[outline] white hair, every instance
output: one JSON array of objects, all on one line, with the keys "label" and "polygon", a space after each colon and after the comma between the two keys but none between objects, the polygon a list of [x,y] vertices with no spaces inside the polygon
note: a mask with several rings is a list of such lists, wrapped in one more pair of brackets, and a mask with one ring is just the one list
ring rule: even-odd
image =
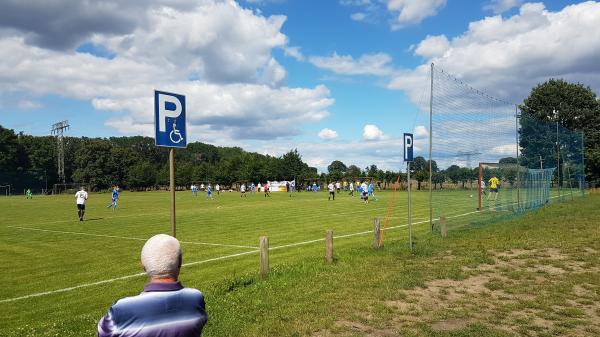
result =
[{"label": "white hair", "polygon": [[181,265],[182,259],[182,253],[179,241],[174,237],[164,234],[159,234],[152,237],[144,244],[141,254],[141,261],[144,268],[149,277],[155,277],[159,278],[170,277],[177,279]]}]

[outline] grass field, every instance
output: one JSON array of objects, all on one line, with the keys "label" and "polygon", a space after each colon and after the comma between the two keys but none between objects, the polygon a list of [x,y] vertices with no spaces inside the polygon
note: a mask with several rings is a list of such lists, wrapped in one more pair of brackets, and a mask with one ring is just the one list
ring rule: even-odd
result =
[{"label": "grass field", "polygon": [[[423,310],[425,304],[417,303],[407,289],[426,286],[430,279],[466,280],[476,269],[464,270],[465,266],[475,267],[503,259],[496,250],[531,248],[526,257],[546,254],[540,250],[553,241],[561,248],[588,247],[589,255],[574,255],[575,260],[594,266],[592,275],[580,276],[585,291],[592,292],[587,301],[599,301],[598,254],[598,225],[600,198],[596,196],[556,205],[522,218],[507,220],[504,214],[475,214],[476,201],[467,191],[448,193],[446,216],[476,224],[454,232],[444,240],[430,234],[428,222],[428,193],[413,192],[413,219],[415,223],[416,249],[411,255],[406,248],[406,193],[398,193],[391,216],[384,250],[371,251],[373,217],[385,217],[391,193],[379,193],[380,200],[366,205],[343,194],[328,203],[326,193],[300,193],[291,198],[286,193],[273,193],[270,199],[258,194],[242,198],[236,193],[224,193],[211,202],[200,195],[194,199],[189,192],[177,192],[178,239],[183,243],[184,263],[181,278],[184,285],[205,291],[210,319],[204,335],[215,336],[390,335],[398,333],[421,335],[444,335],[446,330],[438,331],[426,322],[460,314],[446,308],[436,316],[424,316],[423,321],[405,325],[391,324],[399,314],[391,303],[405,299]],[[167,192],[125,193],[116,212],[105,208],[110,198],[108,194],[90,194],[85,222],[77,221],[73,196],[38,197],[28,201],[20,197],[1,198],[0,255],[3,287],[0,291],[0,336],[94,336],[96,322],[116,299],[140,293],[145,281],[139,262],[139,253],[145,239],[157,233],[169,233],[169,196]],[[268,280],[258,280],[258,237],[266,234],[270,240],[272,273]],[[456,327],[466,335],[478,336],[482,331],[504,335],[512,332],[509,328],[497,331],[474,319]],[[323,263],[323,237],[326,229],[334,230],[336,263],[330,267]],[[563,228],[533,226],[538,222],[548,222],[546,213],[563,211],[575,219]],[[567,311],[572,329],[593,335],[600,327],[591,323],[589,332],[579,329],[585,310]],[[486,281],[499,290],[514,287],[501,276]],[[554,237],[560,229],[575,234],[572,242]],[[502,225],[481,227],[482,219],[495,217]],[[551,292],[551,299],[561,298],[559,288]],[[587,206],[589,214],[573,211]],[[513,278],[520,279],[522,273],[513,271]],[[552,332],[555,325],[539,330]],[[465,316],[468,306],[459,306]],[[523,229],[517,235],[511,228]]]}]

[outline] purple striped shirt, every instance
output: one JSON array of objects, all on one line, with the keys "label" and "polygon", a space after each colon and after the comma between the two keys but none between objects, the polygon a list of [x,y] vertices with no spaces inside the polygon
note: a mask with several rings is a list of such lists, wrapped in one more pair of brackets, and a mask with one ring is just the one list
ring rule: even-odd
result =
[{"label": "purple striped shirt", "polygon": [[184,288],[179,281],[170,283],[150,283],[145,286],[144,291],[139,295],[122,299],[113,304],[106,315],[98,322],[98,337],[197,337],[201,335],[202,329],[208,318],[205,308],[204,296],[200,291],[190,288]]}]

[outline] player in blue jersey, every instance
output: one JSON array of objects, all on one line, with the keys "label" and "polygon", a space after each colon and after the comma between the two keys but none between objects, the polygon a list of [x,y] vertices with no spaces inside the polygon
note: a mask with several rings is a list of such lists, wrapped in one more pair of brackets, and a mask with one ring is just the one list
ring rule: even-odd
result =
[{"label": "player in blue jersey", "polygon": [[114,212],[115,209],[116,211],[117,205],[117,201],[119,198],[119,190],[118,186],[114,185],[111,193],[112,201],[107,207],[108,208],[112,207]]},{"label": "player in blue jersey", "polygon": [[191,186],[191,189],[193,196],[197,196],[198,188],[196,184],[194,182]]},{"label": "player in blue jersey", "polygon": [[212,193],[212,188],[210,184],[208,184],[206,190],[206,199],[210,199],[213,200]]},{"label": "player in blue jersey", "polygon": [[374,190],[372,182],[369,182],[368,189],[367,187],[368,191],[368,195],[374,199],[374,200],[378,201],[378,199],[374,194]]}]

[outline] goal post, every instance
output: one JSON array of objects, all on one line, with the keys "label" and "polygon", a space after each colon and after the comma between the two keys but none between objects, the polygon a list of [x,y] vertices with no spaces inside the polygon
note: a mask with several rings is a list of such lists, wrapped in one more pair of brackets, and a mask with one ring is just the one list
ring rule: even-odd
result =
[{"label": "goal post", "polygon": [[71,193],[75,193],[83,186],[89,193],[89,185],[85,183],[60,183],[58,184],[54,184],[53,186],[52,193],[53,195],[60,194]]},{"label": "goal post", "polygon": [[11,196],[11,185],[9,184],[5,184],[7,185],[0,185],[0,195],[9,196]]}]

